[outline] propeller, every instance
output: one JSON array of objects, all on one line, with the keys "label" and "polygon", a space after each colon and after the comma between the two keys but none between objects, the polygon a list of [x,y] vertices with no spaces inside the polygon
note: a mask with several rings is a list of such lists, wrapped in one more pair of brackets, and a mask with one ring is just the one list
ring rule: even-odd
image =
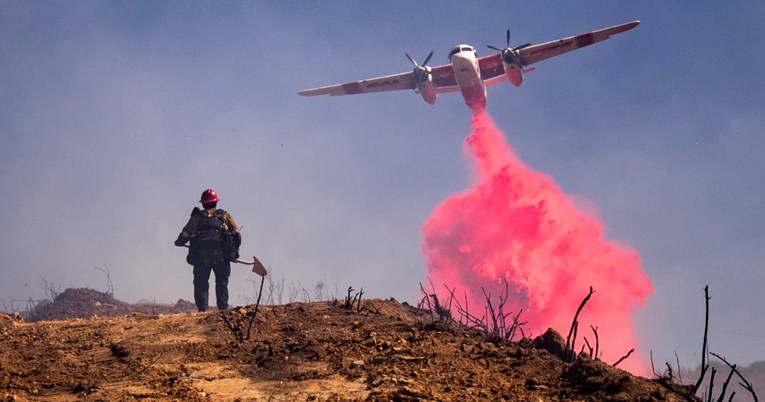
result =
[{"label": "propeller", "polygon": [[427,65],[434,53],[432,50],[425,59],[422,65],[419,65],[414,58],[407,53],[404,54],[415,67],[414,72],[418,83],[421,82],[422,78],[426,75],[432,74],[429,67]]},{"label": "propeller", "polygon": [[528,63],[525,59],[520,56],[519,50],[532,45],[531,43],[526,43],[514,48],[513,49],[510,45],[511,34],[509,28],[506,32],[506,47],[502,49],[492,45],[487,45],[487,47],[493,50],[500,51],[503,61],[507,63],[513,63],[521,67],[525,67]]}]

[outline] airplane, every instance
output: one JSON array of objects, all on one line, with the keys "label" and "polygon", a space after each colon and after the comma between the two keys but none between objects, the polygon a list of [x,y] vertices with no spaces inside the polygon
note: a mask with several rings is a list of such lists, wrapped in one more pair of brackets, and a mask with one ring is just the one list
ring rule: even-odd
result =
[{"label": "airplane", "polygon": [[466,104],[475,112],[485,110],[487,98],[486,87],[506,81],[517,87],[521,86],[525,74],[536,69],[529,66],[543,60],[603,41],[616,34],[630,30],[639,25],[639,20],[535,45],[528,43],[515,47],[510,47],[510,29],[506,35],[506,47],[502,49],[491,45],[487,47],[498,52],[488,56],[478,57],[474,47],[464,44],[457,45],[450,52],[448,57],[449,63],[434,67],[426,66],[433,55],[431,51],[421,66],[408,53],[404,54],[415,67],[412,71],[299,91],[298,95],[307,96],[326,95],[337,96],[410,89],[421,95],[424,101],[432,105],[435,104],[439,93],[461,92]]}]

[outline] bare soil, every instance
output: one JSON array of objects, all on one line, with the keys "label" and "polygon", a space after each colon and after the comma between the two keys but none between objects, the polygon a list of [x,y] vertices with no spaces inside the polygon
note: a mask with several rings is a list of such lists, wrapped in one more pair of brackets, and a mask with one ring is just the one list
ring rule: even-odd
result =
[{"label": "bare soil", "polygon": [[[62,319],[51,312],[51,319],[27,323],[18,318],[0,313],[0,400],[89,401],[357,401],[688,401],[687,389],[661,379],[651,380],[638,377],[583,355],[574,363],[566,363],[554,353],[560,346],[553,331],[545,338],[515,342],[489,341],[482,333],[435,320],[430,314],[393,300],[364,300],[349,310],[342,301],[305,303],[270,306],[249,306],[228,311],[159,313],[158,305],[149,311],[126,311],[120,315]],[[83,290],[72,303],[81,303],[80,309],[93,316],[100,306],[111,312],[117,309],[96,297]],[[59,311],[75,311],[57,298]]]}]

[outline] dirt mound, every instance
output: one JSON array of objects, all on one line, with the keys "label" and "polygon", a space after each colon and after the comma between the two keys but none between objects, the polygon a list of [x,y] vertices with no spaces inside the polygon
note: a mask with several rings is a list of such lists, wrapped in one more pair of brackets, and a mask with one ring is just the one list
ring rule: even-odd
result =
[{"label": "dirt mound", "polygon": [[271,401],[416,401],[425,400],[446,401],[678,401],[683,399],[655,381],[641,378],[584,356],[571,365],[549,351],[557,342],[525,339],[519,342],[489,342],[482,333],[434,320],[429,314],[392,300],[366,300],[349,310],[340,302],[293,303],[281,306],[260,306],[256,315],[254,305],[225,312],[190,313],[163,315],[132,314],[127,316],[22,323],[9,318],[0,320],[0,399],[59,401],[94,400]]},{"label": "dirt mound", "polygon": [[120,316],[138,312],[149,314],[172,313],[197,310],[194,304],[181,299],[174,305],[165,305],[153,303],[145,303],[129,304],[115,299],[110,293],[102,292],[86,288],[69,288],[56,296],[53,301],[45,300],[38,303],[30,312],[27,318],[28,321],[57,320],[75,318],[81,318],[102,316],[111,317]]}]

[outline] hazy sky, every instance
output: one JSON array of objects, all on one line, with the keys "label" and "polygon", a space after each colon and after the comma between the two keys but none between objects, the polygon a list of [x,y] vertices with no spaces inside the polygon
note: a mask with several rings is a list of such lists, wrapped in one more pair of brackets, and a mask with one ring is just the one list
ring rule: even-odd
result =
[{"label": "hazy sky", "polygon": [[[204,189],[212,186],[243,229],[243,255],[256,255],[287,283],[302,285],[312,296],[318,281],[342,298],[348,286],[363,287],[367,296],[415,302],[425,274],[421,227],[436,205],[471,182],[462,150],[472,114],[458,94],[442,94],[434,107],[410,91],[360,96],[307,98],[296,95],[302,89],[410,70],[404,51],[421,60],[434,49],[431,65],[443,64],[452,45],[470,43],[486,56],[486,44],[503,45],[505,29],[511,28],[513,44],[538,43],[638,19],[641,26],[604,42],[537,64],[520,89],[503,84],[489,89],[488,111],[515,151],[532,168],[550,176],[585,209],[602,217],[609,238],[637,250],[656,291],[635,319],[645,356],[652,349],[658,365],[679,355],[683,366],[699,364],[704,318],[704,284],[711,287],[710,349],[742,365],[765,358],[765,77],[763,71],[765,3],[759,2],[462,2],[203,2],[84,2],[0,1],[0,219],[0,297],[7,308],[15,300],[44,297],[41,279],[62,286],[108,290],[106,277],[98,268],[110,271],[116,297],[127,302],[193,300],[191,268],[184,262],[185,252],[172,244]],[[234,305],[253,296],[253,274],[235,265],[230,288]]]}]

